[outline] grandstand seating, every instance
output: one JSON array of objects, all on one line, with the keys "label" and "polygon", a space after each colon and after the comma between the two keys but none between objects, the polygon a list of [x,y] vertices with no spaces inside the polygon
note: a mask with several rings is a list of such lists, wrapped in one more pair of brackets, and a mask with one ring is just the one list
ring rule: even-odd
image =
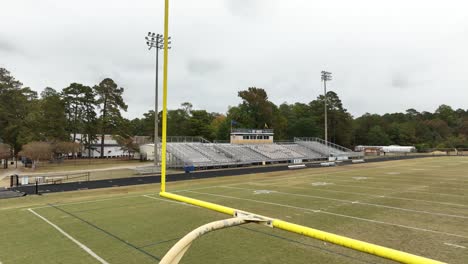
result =
[{"label": "grandstand seating", "polygon": [[198,151],[188,146],[189,143],[169,143],[168,146],[167,150],[172,154],[181,160],[186,164],[194,165],[195,164],[199,165],[212,163],[211,160]]},{"label": "grandstand seating", "polygon": [[304,146],[297,144],[282,144],[282,146],[291,150],[303,156],[303,159],[318,159],[323,158],[323,155],[318,152],[312,150]]},{"label": "grandstand seating", "polygon": [[268,160],[269,159],[265,156],[248,148],[247,149],[244,145],[228,144],[216,144],[215,147],[221,151],[232,157],[236,162],[259,162]]},{"label": "grandstand seating", "polygon": [[288,160],[295,159],[304,158],[304,156],[290,149],[286,148],[281,145],[275,144],[253,144],[249,145],[245,145],[255,151],[267,157],[271,160]]},{"label": "grandstand seating", "polygon": [[347,157],[358,156],[362,153],[356,153],[351,150],[335,144],[320,139],[314,138],[309,139],[309,138],[302,139],[300,138],[295,138],[295,143],[302,146],[307,148],[324,156],[349,156]]},{"label": "grandstand seating", "polygon": [[299,159],[304,160],[311,160],[326,159],[330,156],[356,156],[352,151],[337,145],[330,143],[326,144],[317,139],[309,140],[295,139],[295,142],[276,144],[236,144],[216,143],[194,142],[168,142],[167,146],[169,166],[174,167],[186,166],[205,167],[227,166],[234,165],[252,164],[262,162],[288,162]]},{"label": "grandstand seating", "polygon": [[199,152],[213,162],[221,164],[224,163],[232,163],[236,161],[231,158],[227,157],[224,153],[214,147],[215,144],[210,143],[206,144],[200,143],[188,143],[190,144],[185,144],[188,146]]}]

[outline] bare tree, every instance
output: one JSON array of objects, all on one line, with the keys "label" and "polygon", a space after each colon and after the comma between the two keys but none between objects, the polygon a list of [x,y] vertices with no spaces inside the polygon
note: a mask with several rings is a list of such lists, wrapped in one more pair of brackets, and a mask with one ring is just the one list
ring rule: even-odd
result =
[{"label": "bare tree", "polygon": [[117,135],[113,136],[113,137],[117,142],[120,146],[123,151],[128,153],[129,157],[133,156],[134,153],[139,151],[139,147],[134,141],[132,137],[125,137]]},{"label": "bare tree", "polygon": [[24,157],[26,157],[32,160],[33,162],[33,166],[41,160],[50,160],[52,157],[53,149],[50,143],[44,142],[32,142],[23,146],[22,150],[19,154]]},{"label": "bare tree", "polygon": [[80,152],[81,148],[81,144],[80,144],[76,142],[58,142],[53,145],[53,152],[56,154],[68,155],[71,153],[73,157],[76,157],[77,153]]},{"label": "bare tree", "polygon": [[5,160],[4,164],[3,162],[4,168],[7,168],[8,159],[11,157],[11,150],[9,145],[0,143],[0,161]]}]

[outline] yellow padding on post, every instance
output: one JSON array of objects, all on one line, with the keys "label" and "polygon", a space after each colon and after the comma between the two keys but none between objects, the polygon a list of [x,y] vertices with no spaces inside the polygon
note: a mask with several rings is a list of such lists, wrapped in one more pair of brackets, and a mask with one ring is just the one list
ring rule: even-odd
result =
[{"label": "yellow padding on post", "polygon": [[[272,227],[299,234],[316,239],[324,241],[366,253],[388,259],[403,263],[412,264],[441,264],[445,263],[400,251],[353,239],[304,226],[299,225],[276,219],[272,219]],[[198,206],[233,216],[240,210],[228,207],[183,196],[166,192],[160,192],[160,196],[170,199]],[[242,211],[242,212],[257,215],[248,212]]]},{"label": "yellow padding on post", "polygon": [[160,195],[161,196],[166,198],[175,200],[198,206],[212,210],[233,216],[235,215],[236,209],[231,208],[229,207],[223,206],[208,202],[206,202],[199,200],[179,195],[166,192],[161,192]]},{"label": "yellow padding on post", "polygon": [[415,255],[392,249],[365,242],[345,237],[322,231],[280,220],[273,220],[273,227],[292,232],[317,239],[335,244],[377,256],[404,263],[413,264],[441,264],[441,262]]}]

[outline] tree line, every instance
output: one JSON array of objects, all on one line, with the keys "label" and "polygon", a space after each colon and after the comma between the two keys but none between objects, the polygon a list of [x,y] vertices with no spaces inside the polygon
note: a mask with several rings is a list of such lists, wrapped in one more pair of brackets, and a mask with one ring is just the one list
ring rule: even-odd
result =
[{"label": "tree line", "polygon": [[[22,83],[14,78],[8,70],[0,67],[0,141],[3,145],[2,149],[9,148],[10,156],[19,154],[22,149],[24,154],[29,153],[25,147],[29,143],[49,142],[49,147],[63,152],[76,149],[66,142],[76,142],[77,134],[81,134],[81,144],[88,148],[101,134],[103,144],[104,134],[114,134],[130,137],[131,135],[120,129],[120,124],[124,124],[125,120],[121,115],[121,111],[126,111],[127,107],[122,96],[125,88],[119,87],[112,79],[107,78],[92,87],[77,83],[73,83],[59,91],[49,87],[45,88],[40,94],[28,87],[24,87]],[[33,144],[43,154],[48,147],[40,144]],[[101,145],[101,157],[104,154]],[[69,147],[64,149],[64,145]]]},{"label": "tree line", "polygon": [[[112,134],[127,151],[133,147],[130,137],[137,136],[154,137],[154,110],[149,110],[139,118],[129,119],[122,117],[121,112],[127,110],[127,106],[123,98],[124,88],[118,86],[112,79],[108,78],[93,86],[88,86],[78,83],[72,83],[60,91],[47,87],[39,94],[14,78],[7,69],[0,68],[0,145],[0,153],[4,153],[7,146],[11,153],[19,153],[26,144],[33,142],[48,142],[57,145],[58,142],[75,142],[78,134],[83,135],[81,144],[87,147],[101,135],[102,144],[104,134]],[[440,105],[435,112],[420,112],[411,108],[402,113],[394,113],[381,115],[368,113],[356,118],[349,113],[336,93],[330,90],[327,94],[328,129],[329,141],[348,147],[359,145],[415,145],[418,149],[441,148],[468,148],[468,111],[463,109],[453,109],[447,105]],[[324,137],[324,98],[322,94],[308,103],[284,103],[277,105],[269,100],[267,93],[263,88],[250,87],[237,93],[242,102],[235,106],[229,106],[226,113],[211,112],[201,109],[194,109],[191,103],[185,102],[177,109],[168,110],[168,136],[201,136],[211,141],[220,140],[229,140],[230,128],[271,128],[275,130],[275,140],[291,140],[295,137]],[[161,112],[159,112],[159,125],[161,129]],[[103,155],[103,143],[100,153]]]}]

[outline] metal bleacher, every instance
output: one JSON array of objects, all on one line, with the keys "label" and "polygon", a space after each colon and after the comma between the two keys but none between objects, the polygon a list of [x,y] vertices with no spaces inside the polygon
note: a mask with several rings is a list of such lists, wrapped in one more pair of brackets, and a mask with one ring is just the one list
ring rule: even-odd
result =
[{"label": "metal bleacher", "polygon": [[330,156],[341,157],[349,157],[358,156],[355,152],[335,144],[314,138],[295,138],[293,142],[287,142],[267,144],[240,144],[218,143],[212,143],[202,139],[190,142],[178,139],[177,141],[168,142],[167,146],[168,160],[169,167],[184,167],[188,166],[199,167],[213,167],[267,163],[286,162],[288,163],[299,160],[303,161],[322,160],[326,159]]},{"label": "metal bleacher", "polygon": [[363,154],[359,152],[354,152],[350,149],[341,146],[318,138],[294,138],[294,142],[299,145],[325,156],[332,156],[337,157],[344,156],[351,157],[360,156]]},{"label": "metal bleacher", "polygon": [[286,144],[282,144],[282,146],[302,155],[303,159],[307,159],[312,160],[323,158],[323,154],[320,153],[301,145],[297,144],[292,144],[288,143]]},{"label": "metal bleacher", "polygon": [[211,160],[212,162],[220,164],[229,164],[235,162],[235,160],[229,157],[223,152],[215,148],[215,144],[211,143],[190,143],[186,145],[188,146],[199,152],[204,156]]},{"label": "metal bleacher", "polygon": [[228,156],[229,156],[235,161],[239,163],[250,163],[261,162],[267,160],[268,158],[260,153],[257,152],[248,148],[243,145],[231,144],[215,144],[214,147],[223,152]]},{"label": "metal bleacher", "polygon": [[286,148],[281,145],[275,144],[252,144],[248,145],[244,145],[247,147],[267,157],[271,160],[275,161],[280,160],[288,160],[304,158],[304,156],[290,149]]}]

